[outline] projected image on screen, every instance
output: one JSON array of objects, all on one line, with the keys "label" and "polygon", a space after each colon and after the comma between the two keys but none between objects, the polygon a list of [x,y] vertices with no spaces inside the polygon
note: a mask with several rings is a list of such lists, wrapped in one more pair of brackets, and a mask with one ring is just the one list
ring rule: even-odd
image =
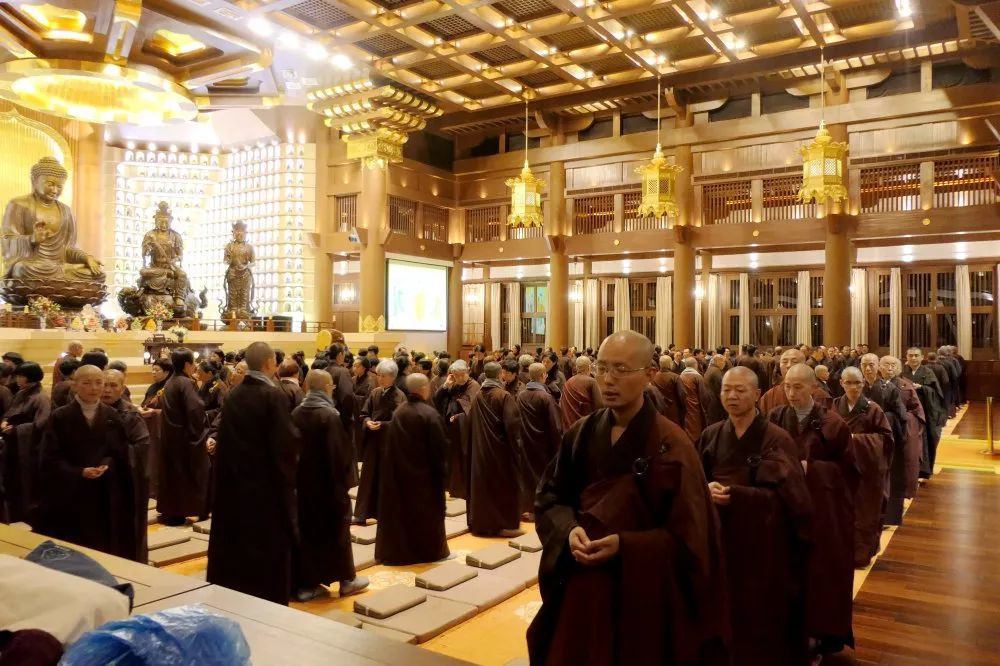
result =
[{"label": "projected image on screen", "polygon": [[447,324],[447,306],[448,268],[439,266],[394,260],[389,260],[387,280],[387,329],[392,330],[417,331],[445,331]]}]

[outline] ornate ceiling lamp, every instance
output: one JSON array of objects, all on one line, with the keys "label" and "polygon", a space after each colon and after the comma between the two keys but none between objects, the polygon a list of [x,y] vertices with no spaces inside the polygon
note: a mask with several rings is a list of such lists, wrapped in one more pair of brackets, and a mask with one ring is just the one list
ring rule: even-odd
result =
[{"label": "ornate ceiling lamp", "polygon": [[307,95],[307,108],[325,117],[324,125],[340,131],[342,140],[346,143],[349,159],[360,159],[366,168],[384,168],[387,164],[402,161],[402,146],[407,141],[408,133],[425,128],[427,119],[441,115],[442,111],[435,104],[388,83],[377,83],[369,79],[357,79],[322,89],[310,91]]},{"label": "ornate ceiling lamp", "polygon": [[812,142],[799,148],[803,159],[803,184],[798,193],[798,200],[804,203],[814,202],[824,204],[828,200],[835,202],[846,200],[848,195],[844,182],[843,168],[848,152],[848,145],[844,142],[835,142],[825,126],[824,114],[825,106],[825,63],[821,52],[820,74],[821,120],[816,136]]},{"label": "ornate ceiling lamp", "polygon": [[0,65],[0,97],[42,112],[87,122],[156,125],[190,120],[197,117],[202,99],[197,99],[192,91],[207,83],[260,69],[270,64],[270,53],[213,27],[197,25],[159,5],[145,12],[141,0],[116,0],[112,2],[76,3],[82,9],[67,9],[50,4],[4,3],[0,8],[0,46],[15,57]]},{"label": "ornate ceiling lamp", "polygon": [[637,211],[639,217],[659,217],[664,216],[677,217],[679,210],[676,200],[676,177],[683,169],[679,166],[668,163],[661,146],[661,101],[662,95],[660,78],[658,75],[657,86],[657,142],[654,154],[650,162],[642,166],[636,168],[635,172],[641,176],[641,188],[642,196]]},{"label": "ornate ceiling lamp", "polygon": [[530,169],[528,155],[528,100],[525,99],[525,124],[524,141],[525,157],[523,167],[518,177],[506,179],[505,183],[511,190],[511,202],[510,213],[507,219],[509,225],[515,227],[521,226],[528,227],[543,226],[543,220],[541,201],[541,194],[546,184],[534,175]]}]

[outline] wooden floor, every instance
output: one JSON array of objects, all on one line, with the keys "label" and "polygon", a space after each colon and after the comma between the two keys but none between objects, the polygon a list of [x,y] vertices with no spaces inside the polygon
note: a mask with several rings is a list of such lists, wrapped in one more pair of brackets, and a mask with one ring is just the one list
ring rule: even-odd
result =
[{"label": "wooden floor", "polygon": [[[968,404],[963,413],[958,415],[957,422],[951,432],[952,436],[963,439],[985,440],[987,436],[986,404],[982,402],[973,402]],[[992,416],[994,437],[1000,439],[1000,402],[994,403]],[[1000,449],[1000,441],[996,444]]]}]

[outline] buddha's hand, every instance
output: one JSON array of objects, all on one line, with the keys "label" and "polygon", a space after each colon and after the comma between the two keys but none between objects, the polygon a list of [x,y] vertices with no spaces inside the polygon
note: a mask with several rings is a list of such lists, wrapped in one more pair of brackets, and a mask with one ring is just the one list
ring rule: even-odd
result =
[{"label": "buddha's hand", "polygon": [[103,265],[97,260],[94,257],[88,256],[85,261],[85,264],[90,272],[95,276],[101,275],[102,273],[101,266]]},{"label": "buddha's hand", "polygon": [[31,242],[36,245],[41,244],[53,235],[44,225],[37,225],[34,229],[31,239]]}]

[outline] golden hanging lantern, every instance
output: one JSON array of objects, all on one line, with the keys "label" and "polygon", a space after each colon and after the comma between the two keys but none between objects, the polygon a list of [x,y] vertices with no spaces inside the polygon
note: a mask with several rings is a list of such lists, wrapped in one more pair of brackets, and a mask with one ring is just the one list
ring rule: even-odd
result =
[{"label": "golden hanging lantern", "polygon": [[528,158],[528,104],[526,99],[525,106],[525,157],[522,171],[518,177],[510,178],[505,181],[506,186],[511,188],[511,196],[510,213],[507,219],[509,225],[515,227],[521,226],[532,227],[543,225],[542,203],[541,196],[545,183],[534,175],[530,168]]},{"label": "golden hanging lantern", "polygon": [[641,176],[641,200],[637,210],[638,217],[660,217],[664,216],[677,217],[679,209],[676,199],[676,177],[684,168],[668,163],[660,144],[658,143],[651,162],[636,168],[635,172]]},{"label": "golden hanging lantern", "polygon": [[828,200],[835,202],[844,201],[848,195],[844,182],[843,167],[848,151],[847,143],[834,141],[825,126],[825,122],[821,120],[817,135],[812,142],[800,148],[800,152],[803,158],[803,184],[798,193],[798,200],[805,203],[811,202],[824,203]]}]

